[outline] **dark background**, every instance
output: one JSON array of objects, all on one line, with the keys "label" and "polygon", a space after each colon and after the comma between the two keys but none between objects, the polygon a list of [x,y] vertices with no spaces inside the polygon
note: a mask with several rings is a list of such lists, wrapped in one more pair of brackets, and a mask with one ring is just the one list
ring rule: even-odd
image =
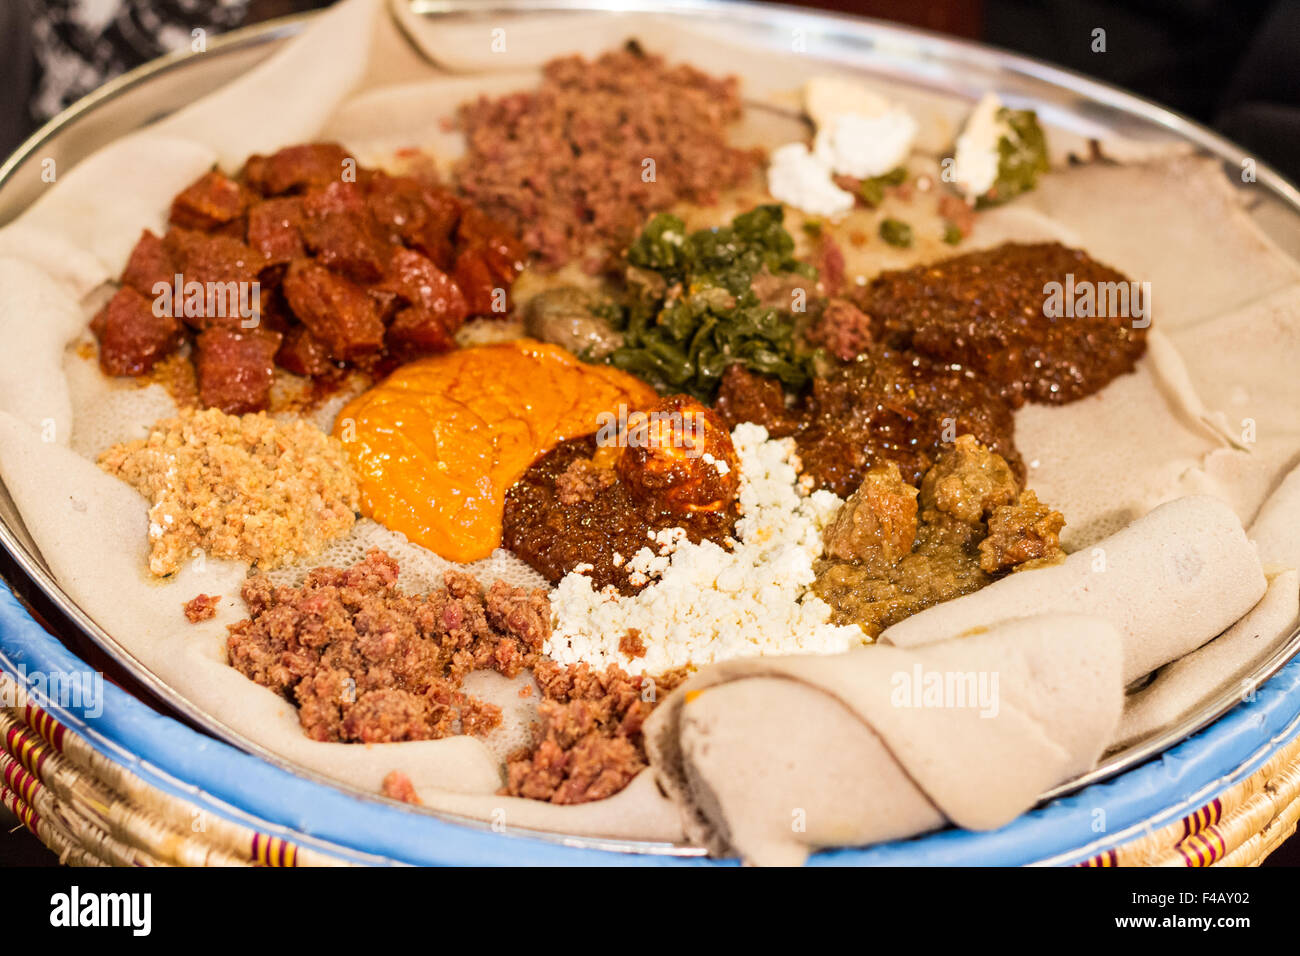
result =
[{"label": "dark background", "polygon": [[[1297,182],[1300,174],[1300,0],[1133,0],[1127,3],[1080,0],[790,0],[801,5],[892,20],[981,41],[1042,59],[1126,88],[1213,127]],[[102,29],[87,30],[75,11],[79,0],[0,0],[0,155],[7,155],[54,111],[106,79],[166,51],[158,23],[205,26],[212,32],[329,4],[312,0],[236,0],[235,11],[218,13],[207,0],[115,0],[120,10]],[[0,816],[0,864],[53,865],[53,855],[23,829],[8,833],[13,817]],[[1264,866],[1300,866],[1300,837],[1292,837]],[[50,96],[47,67],[74,76],[61,100]],[[1106,30],[1106,53],[1092,52],[1093,30]],[[97,653],[88,646],[75,648],[92,662]],[[6,555],[0,558],[0,573],[12,570]]]},{"label": "dark background", "polygon": [[[795,4],[889,19],[985,42],[1046,60],[1119,85],[1184,113],[1220,131],[1297,181],[1300,175],[1300,0],[1033,0],[789,0]],[[52,115],[50,96],[39,97],[45,65],[55,58],[86,65],[63,99],[63,105],[111,75],[161,53],[168,47],[158,23],[175,25],[185,41],[189,26],[204,25],[210,32],[327,5],[323,0],[228,0],[235,12],[218,13],[218,5],[207,0],[96,0],[95,6],[111,2],[121,10],[103,29],[90,31],[72,10],[91,0],[5,0],[0,5],[0,89],[7,91],[0,109],[0,156],[10,153],[37,124]],[[1092,32],[1098,28],[1106,30],[1106,53],[1091,52]]]}]

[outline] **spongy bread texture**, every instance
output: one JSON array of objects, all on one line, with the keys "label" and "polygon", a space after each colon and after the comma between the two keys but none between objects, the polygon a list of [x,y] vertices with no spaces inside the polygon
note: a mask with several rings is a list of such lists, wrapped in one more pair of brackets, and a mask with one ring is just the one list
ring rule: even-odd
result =
[{"label": "spongy bread texture", "polygon": [[[1091,766],[1114,732],[1122,701],[1120,638],[1115,628],[1101,618],[1056,614],[1009,621],[979,634],[906,650],[877,644],[835,657],[788,657],[730,661],[708,668],[674,692],[646,722],[646,743],[660,783],[679,805],[687,834],[719,853],[733,852],[757,864],[794,864],[818,846],[875,842],[951,823],[975,830],[1003,825],[1028,807],[1043,790]],[[968,688],[982,681],[979,699],[922,698],[920,687],[931,678],[965,680]]]},{"label": "spongy bread texture", "polygon": [[527,588],[548,588],[547,582],[539,573],[509,552],[499,548],[489,557],[470,564],[458,564],[447,560],[419,545],[412,543],[400,532],[390,530],[370,519],[360,518],[350,533],[329,543],[321,553],[308,560],[267,572],[269,578],[277,584],[299,585],[311,568],[323,566],[346,567],[361,560],[369,549],[378,548],[396,560],[400,567],[398,587],[409,593],[420,594],[442,586],[445,572],[455,570],[473,574],[486,588],[499,579],[510,585]]},{"label": "spongy bread texture", "polygon": [[1135,743],[1176,724],[1192,714],[1213,697],[1229,692],[1239,699],[1247,699],[1258,688],[1248,675],[1293,632],[1300,610],[1300,574],[1292,568],[1270,575],[1267,593],[1250,611],[1221,635],[1203,646],[1158,670],[1150,682],[1127,697],[1123,717],[1112,744],[1112,748],[1121,748]]},{"label": "spongy bread texture", "polygon": [[1232,509],[1217,497],[1189,496],[1164,504],[1093,547],[1074,553],[1061,565],[1013,574],[975,593],[938,605],[893,625],[881,634],[880,641],[899,647],[918,647],[1021,616],[1049,612],[1094,614],[1109,620],[1119,629],[1123,639],[1125,681],[1131,681],[1206,643],[1249,611],[1263,595],[1268,585],[1259,559]]},{"label": "spongy bread texture", "polygon": [[1300,613],[1300,534],[1300,467],[1292,471],[1267,501],[1247,531],[1268,576],[1268,592],[1245,616],[1208,644],[1158,670],[1150,682],[1127,698],[1124,715],[1113,746],[1122,747],[1136,742],[1191,715],[1210,700],[1228,690],[1243,698],[1257,689],[1250,676],[1267,659],[1277,654],[1295,631]]}]

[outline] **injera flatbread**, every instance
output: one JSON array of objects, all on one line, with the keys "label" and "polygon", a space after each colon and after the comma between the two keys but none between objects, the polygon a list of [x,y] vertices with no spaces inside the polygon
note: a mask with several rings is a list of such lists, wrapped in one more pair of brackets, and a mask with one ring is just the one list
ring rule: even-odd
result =
[{"label": "injera flatbread", "polygon": [[[1010,821],[1052,784],[1092,766],[1113,733],[1122,702],[1120,638],[1114,627],[1097,617],[1051,615],[1011,621],[975,635],[907,650],[879,644],[833,657],[772,657],[715,664],[676,690],[646,722],[646,743],[662,785],[680,805],[687,834],[717,853],[736,852],[759,864],[798,863],[811,848],[842,843],[866,843],[908,835],[949,821],[971,829],[991,829]],[[938,696],[930,701],[918,690],[930,677],[966,683],[966,697]],[[990,693],[970,691],[982,679]]]},{"label": "injera flatbread", "polygon": [[[531,711],[514,684],[483,675],[474,690],[508,705],[506,740],[492,745],[468,738],[363,747],[312,742],[302,736],[292,706],[224,665],[224,627],[244,615],[236,596],[245,568],[234,562],[198,559],[170,581],[154,581],[144,571],[146,503],[134,492],[104,475],[88,459],[108,444],[137,435],[173,407],[163,391],[105,381],[75,347],[102,292],[95,288],[119,271],[142,228],[161,229],[173,194],[216,161],[235,169],[247,153],[329,134],[342,136],[365,162],[402,146],[426,146],[451,156],[459,146],[430,116],[446,117],[470,87],[466,78],[429,78],[370,0],[348,0],[314,21],[307,34],[260,67],[152,129],[129,135],[67,171],[23,217],[0,231],[0,322],[7,344],[0,356],[0,472],[46,562],[67,592],[141,663],[199,707],[264,748],[340,781],[374,792],[389,769],[408,773],[426,804],[514,825],[622,837],[673,840],[682,836],[676,808],[643,776],[619,796],[597,804],[567,808],[495,796],[502,746],[524,735]],[[976,229],[975,246],[1010,239],[1064,238],[1135,277],[1156,283],[1156,324],[1172,345],[1095,398],[1059,409],[1029,408],[1019,413],[1018,439],[1031,465],[1031,483],[1093,542],[1157,503],[1193,490],[1223,497],[1247,521],[1300,449],[1280,428],[1265,456],[1222,435],[1233,392],[1188,392],[1217,373],[1201,350],[1181,346],[1177,335],[1212,329],[1220,313],[1266,328],[1280,368],[1285,364],[1297,290],[1295,265],[1270,244],[1237,205],[1217,169],[1203,161],[1165,159],[1136,167],[1085,166],[1055,173],[1023,201],[990,213]],[[815,63],[756,60],[737,48],[684,36],[655,37],[670,59],[690,49],[702,69],[740,72],[748,94],[782,105]],[[922,117],[927,149],[941,150],[969,105],[926,93],[917,102],[942,103]],[[406,565],[434,568],[427,556],[366,521],[338,553],[353,553],[364,541],[383,540]],[[1245,377],[1260,340],[1228,338],[1214,358]],[[224,595],[217,618],[195,626],[183,620],[181,604],[200,591]],[[498,90],[535,75],[535,63],[515,62],[474,89]],[[484,580],[524,573],[504,557],[480,569]],[[579,19],[564,40],[575,51],[592,41]],[[1275,303],[1280,328],[1258,318],[1259,303]],[[1106,468],[1105,455],[1119,444],[1127,468]],[[1143,210],[1146,201],[1159,201],[1159,216]],[[357,88],[376,76],[389,86]],[[1116,429],[1127,410],[1132,428]]]}]

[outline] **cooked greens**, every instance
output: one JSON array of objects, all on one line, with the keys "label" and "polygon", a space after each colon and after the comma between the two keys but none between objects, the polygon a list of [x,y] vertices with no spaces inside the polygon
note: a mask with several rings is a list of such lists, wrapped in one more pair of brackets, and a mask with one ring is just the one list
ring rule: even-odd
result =
[{"label": "cooked greens", "polygon": [[909,248],[913,242],[913,232],[911,226],[906,222],[892,218],[886,218],[879,224],[879,235],[889,245],[902,248]]},{"label": "cooked greens", "polygon": [[1033,110],[1016,110],[1002,107],[997,116],[1005,122],[1008,132],[1000,138],[998,143],[999,159],[997,178],[989,192],[978,201],[978,205],[984,206],[1002,203],[1035,187],[1039,175],[1050,169],[1045,136]]},{"label": "cooked greens", "polygon": [[883,200],[886,187],[900,185],[906,181],[907,171],[905,167],[900,166],[882,175],[862,180],[859,186],[859,193],[862,199],[871,206],[878,206]]},{"label": "cooked greens", "polygon": [[629,297],[611,323],[623,334],[624,343],[605,360],[665,390],[683,391],[709,402],[726,368],[735,362],[777,378],[788,388],[797,389],[808,380],[815,355],[801,348],[796,340],[794,315],[762,304],[751,285],[762,271],[774,276],[792,274],[815,279],[815,269],[793,258],[794,241],[784,227],[782,206],[771,203],[736,216],[730,225],[688,234],[682,220],[670,214],[657,215],[627,250]]}]

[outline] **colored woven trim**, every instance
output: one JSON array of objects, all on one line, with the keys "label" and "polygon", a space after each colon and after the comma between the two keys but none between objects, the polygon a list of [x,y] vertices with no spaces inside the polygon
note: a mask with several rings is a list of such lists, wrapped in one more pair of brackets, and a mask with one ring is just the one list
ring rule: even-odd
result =
[{"label": "colored woven trim", "polygon": [[1219,865],[1240,866],[1256,865],[1294,830],[1300,813],[1300,733],[1276,751],[1262,766],[1248,777],[1231,786],[1182,819],[1113,848],[1108,849],[1083,862],[1078,866],[1120,866],[1149,865],[1196,867]]},{"label": "colored woven trim", "polygon": [[271,835],[220,817],[210,810],[156,788],[103,755],[41,708],[29,702],[0,711],[0,798],[31,831],[65,861],[77,865],[223,865],[286,866],[336,864],[338,860],[279,836]]}]

